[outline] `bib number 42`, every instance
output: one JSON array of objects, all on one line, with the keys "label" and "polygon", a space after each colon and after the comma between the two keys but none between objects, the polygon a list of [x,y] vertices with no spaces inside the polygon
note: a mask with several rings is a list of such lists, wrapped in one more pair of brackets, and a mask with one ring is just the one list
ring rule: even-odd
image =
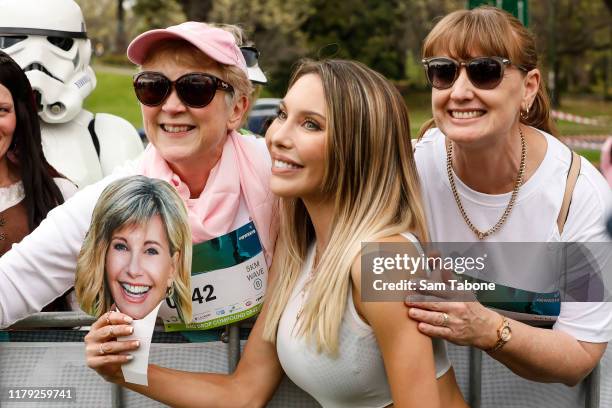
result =
[{"label": "bib number 42", "polygon": [[[217,296],[212,293],[214,293],[214,289],[213,285],[207,284],[200,289],[200,287],[194,288],[192,296],[192,301],[195,302],[197,301],[200,304],[212,301],[217,299]],[[174,304],[174,300],[170,298],[166,298],[166,302],[170,308],[176,309],[176,305]]]}]

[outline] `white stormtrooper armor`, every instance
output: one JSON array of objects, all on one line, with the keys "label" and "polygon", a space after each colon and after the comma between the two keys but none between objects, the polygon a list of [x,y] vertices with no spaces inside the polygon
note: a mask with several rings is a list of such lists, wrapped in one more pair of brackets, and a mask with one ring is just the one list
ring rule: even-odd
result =
[{"label": "white stormtrooper armor", "polygon": [[88,38],[82,13],[78,5],[72,0],[0,0],[0,48],[14,59],[24,70],[35,92],[41,123],[43,148],[47,160],[61,173],[77,184],[81,188],[98,180],[112,171],[116,166],[136,157],[143,151],[143,145],[137,132],[129,122],[114,115],[99,113],[95,115],[83,109],[83,100],[92,92],[96,85],[95,74],[89,65],[91,53],[91,44]]}]

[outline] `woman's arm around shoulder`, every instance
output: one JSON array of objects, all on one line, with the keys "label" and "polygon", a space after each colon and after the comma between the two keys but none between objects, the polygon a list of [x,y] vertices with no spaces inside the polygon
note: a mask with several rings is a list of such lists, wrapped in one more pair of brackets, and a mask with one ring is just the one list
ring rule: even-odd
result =
[{"label": "woman's arm around shoulder", "polygon": [[[387,375],[395,407],[439,407],[440,403],[436,380],[436,374],[433,353],[432,340],[418,331],[416,322],[405,318],[405,307],[401,301],[389,302],[365,302],[361,300],[361,259],[357,258],[353,264],[351,272],[353,295],[353,301],[359,314],[372,327],[382,354]],[[405,243],[407,254],[417,257],[418,252],[414,244],[398,235],[379,240],[379,242]]]}]

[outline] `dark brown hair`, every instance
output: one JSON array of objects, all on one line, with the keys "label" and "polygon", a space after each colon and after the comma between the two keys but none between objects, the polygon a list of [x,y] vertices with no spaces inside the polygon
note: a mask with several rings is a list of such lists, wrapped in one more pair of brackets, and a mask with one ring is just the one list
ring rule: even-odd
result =
[{"label": "dark brown hair", "polygon": [[31,86],[25,74],[18,64],[5,53],[0,50],[0,83],[8,89],[13,99],[16,118],[16,125],[9,151],[13,153],[17,160],[20,178],[23,183],[25,194],[24,202],[27,212],[28,226],[30,230],[35,229],[46,216],[51,209],[64,202],[62,194],[54,181],[52,177],[62,177],[47,161],[43,153],[39,119]]}]

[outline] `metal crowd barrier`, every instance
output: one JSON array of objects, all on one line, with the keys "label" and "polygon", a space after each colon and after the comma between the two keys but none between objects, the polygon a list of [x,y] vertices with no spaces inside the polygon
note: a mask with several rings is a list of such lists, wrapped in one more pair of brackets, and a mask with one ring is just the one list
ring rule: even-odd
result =
[{"label": "metal crowd barrier", "polygon": [[22,329],[45,328],[71,328],[75,327],[88,326],[94,323],[96,319],[82,312],[40,312],[23,319],[10,326],[9,329]]},{"label": "metal crowd barrier", "polygon": [[[9,329],[14,330],[40,328],[72,328],[76,327],[89,326],[95,322],[95,318],[82,312],[41,312],[32,315],[12,325]],[[122,396],[123,390],[121,386],[115,384],[111,384],[111,408],[120,408],[123,406],[122,401]]]},{"label": "metal crowd barrier", "polygon": [[[89,326],[94,323],[96,319],[82,312],[41,312],[32,315],[16,323],[9,327],[10,330],[50,328],[72,328],[76,327]],[[228,344],[228,363],[232,373],[237,366],[240,356],[240,327],[252,327],[252,321],[248,320],[246,321],[230,325],[226,327],[226,331],[220,340]]]},{"label": "metal crowd barrier", "polygon": [[[33,315],[14,324],[8,330],[16,330],[48,328],[69,328],[89,326],[96,320],[92,317],[81,312],[41,312]],[[483,355],[481,350],[472,348],[469,350],[468,385],[468,402],[471,408],[481,408],[482,402],[482,373]],[[227,345],[227,354],[229,373],[234,371],[240,358],[240,328],[252,328],[253,320],[229,325],[221,336],[220,340]],[[586,389],[585,408],[600,408],[600,379],[601,371],[599,363],[584,381]],[[124,390],[119,386],[112,384],[111,389],[111,402],[113,408],[119,408],[124,406]]]},{"label": "metal crowd barrier", "polygon": [[[483,354],[482,350],[475,348],[470,348],[469,353],[469,404],[471,408],[481,408],[482,382],[482,360]],[[600,408],[600,377],[601,371],[599,363],[588,376],[584,380],[586,387],[585,404],[585,408]]]},{"label": "metal crowd barrier", "polygon": [[[89,326],[95,322],[95,318],[82,312],[41,312],[32,315],[12,325],[9,330],[56,328],[69,328]],[[221,337],[221,341],[228,344],[228,365],[231,373],[236,369],[240,356],[240,330],[241,326],[252,327],[252,321],[247,321],[234,324],[227,326],[225,332]],[[112,383],[111,388],[111,394],[112,408],[119,408],[123,406],[123,387]]]}]

